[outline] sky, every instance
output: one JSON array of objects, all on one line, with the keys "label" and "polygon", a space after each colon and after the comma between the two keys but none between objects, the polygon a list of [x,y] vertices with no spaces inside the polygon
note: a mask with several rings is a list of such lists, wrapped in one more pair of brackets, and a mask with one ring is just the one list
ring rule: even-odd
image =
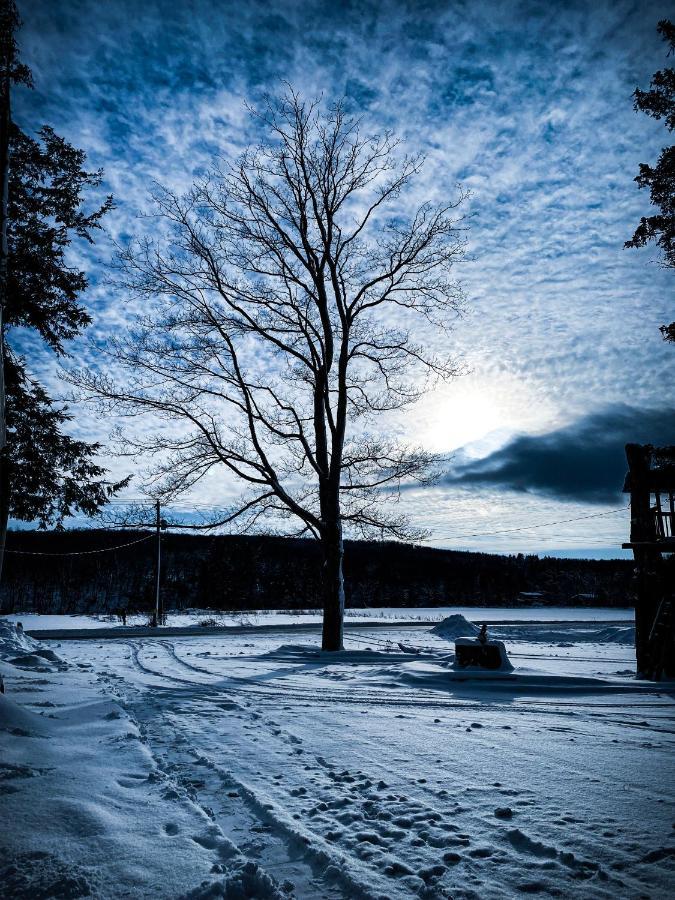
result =
[{"label": "sky", "polygon": [[[450,339],[468,374],[432,392],[393,426],[444,456],[443,477],[435,487],[402,491],[401,505],[415,523],[429,530],[429,545],[491,551],[586,556],[619,556],[629,528],[623,486],[625,441],[675,443],[675,348],[663,342],[657,326],[673,319],[673,274],[661,268],[654,250],[623,250],[641,216],[649,213],[648,196],[633,183],[640,162],[653,162],[669,137],[663,125],[633,111],[631,95],[636,86],[647,87],[653,71],[668,64],[655,24],[671,12],[665,2],[610,0],[587,2],[294,2],[126,0],[26,0],[18,3],[25,24],[19,37],[23,58],[33,70],[35,91],[16,91],[14,117],[29,132],[46,123],[88,154],[89,164],[106,172],[102,192],[113,192],[117,204],[94,248],[74,248],[73,261],[85,268],[91,283],[85,302],[95,320],[87,339],[72,342],[72,361],[100,367],[96,345],[127,326],[137,311],[110,283],[108,264],[116,242],[142,232],[152,181],[184,191],[218,154],[232,160],[259,136],[246,108],[289,82],[307,97],[344,98],[373,132],[390,127],[412,152],[422,151],[428,158],[411,200],[452,198],[459,183],[469,191],[469,255],[459,268],[468,310]],[[21,346],[33,370],[57,397],[65,394],[56,360],[29,334],[21,334]],[[105,442],[111,426],[90,409],[77,408],[76,436]],[[233,488],[224,480],[197,488],[191,500],[203,504],[225,503]],[[128,471],[128,461],[104,457],[116,474]]]}]

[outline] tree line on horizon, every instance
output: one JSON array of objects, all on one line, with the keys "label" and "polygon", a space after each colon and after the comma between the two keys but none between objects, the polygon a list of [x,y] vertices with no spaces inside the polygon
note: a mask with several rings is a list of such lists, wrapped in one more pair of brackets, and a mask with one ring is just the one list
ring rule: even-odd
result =
[{"label": "tree line on horizon", "polygon": [[[518,554],[509,556],[467,551],[452,551],[391,542],[345,541],[345,597],[348,608],[388,607],[553,605],[592,606],[630,606],[633,594],[633,563],[629,560],[579,560]],[[321,607],[321,555],[318,543],[307,539],[269,536],[167,534],[163,536],[161,590],[165,609],[197,608],[234,611],[274,609],[300,610]],[[121,609],[152,614],[155,602],[154,542],[150,540],[117,551],[75,556],[39,557],[9,554],[0,594],[0,612],[78,613],[101,614]],[[128,531],[86,530],[47,533],[19,531],[11,533],[9,547],[40,553],[73,553],[103,549],[130,541]]]}]

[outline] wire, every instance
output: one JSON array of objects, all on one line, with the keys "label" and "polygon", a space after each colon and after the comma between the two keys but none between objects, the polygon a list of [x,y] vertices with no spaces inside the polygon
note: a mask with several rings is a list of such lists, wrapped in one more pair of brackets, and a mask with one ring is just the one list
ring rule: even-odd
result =
[{"label": "wire", "polygon": [[[616,535],[601,538],[595,532],[593,537],[548,536],[521,534],[532,530],[614,515],[625,512],[631,505],[603,512],[532,524],[516,526],[497,530],[466,533],[455,535],[440,535],[444,543],[474,538],[507,536],[513,534],[519,534],[519,542],[537,542],[543,550],[547,545],[553,550],[566,544],[571,544],[576,547],[613,545],[618,540]],[[148,539],[152,536],[125,544],[99,550],[59,553],[11,550],[4,552],[24,555],[45,556],[74,556],[94,554],[122,549]],[[115,531],[127,527],[152,528],[155,522],[135,523],[131,526],[124,523],[115,524],[111,523],[106,526],[98,526],[98,530]],[[125,500],[121,498],[113,498],[112,503],[132,506],[136,504],[150,503],[154,505],[154,501],[144,498],[132,498]],[[223,507],[204,504],[195,504],[187,509],[216,510],[221,512]],[[169,531],[174,527],[182,527],[177,523],[171,523],[167,525]],[[418,543],[425,544],[431,538],[422,538]],[[477,548],[470,548],[469,553]],[[435,541],[440,538],[436,534]]]},{"label": "wire", "polygon": [[145,541],[152,539],[155,535],[149,535],[134,541],[112,547],[96,550],[67,552],[63,553],[14,550],[6,549],[4,553],[11,553],[20,555],[43,556],[81,556],[113,551],[132,546]]},{"label": "wire", "polygon": [[626,506],[621,508],[602,513],[593,514],[549,522],[526,525],[500,530],[489,532],[481,532],[459,535],[452,535],[446,538],[446,540],[454,540],[462,538],[490,536],[528,530],[536,528],[545,527],[596,518],[615,514],[626,511],[630,506]]}]

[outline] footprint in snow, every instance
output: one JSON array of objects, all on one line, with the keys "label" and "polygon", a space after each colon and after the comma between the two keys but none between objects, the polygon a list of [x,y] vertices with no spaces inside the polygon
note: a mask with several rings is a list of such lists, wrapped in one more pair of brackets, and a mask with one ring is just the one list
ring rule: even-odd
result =
[{"label": "footprint in snow", "polygon": [[216,826],[212,826],[206,834],[200,835],[193,835],[191,838],[192,841],[205,849],[216,851],[223,862],[240,854],[236,847],[230,840],[220,833]]},{"label": "footprint in snow", "polygon": [[400,877],[404,875],[413,875],[414,873],[409,867],[397,860],[395,860],[384,868],[384,873],[389,877]]},{"label": "footprint in snow", "polygon": [[419,870],[417,875],[426,883],[441,877],[445,872],[447,868],[443,865],[438,864],[433,866]]},{"label": "footprint in snow", "polygon": [[513,816],[513,810],[509,807],[502,807],[494,809],[494,813],[495,817],[502,819],[511,819]]},{"label": "footprint in snow", "polygon": [[164,824],[164,832],[169,836],[174,836],[179,833],[179,829],[178,824],[171,822]]}]

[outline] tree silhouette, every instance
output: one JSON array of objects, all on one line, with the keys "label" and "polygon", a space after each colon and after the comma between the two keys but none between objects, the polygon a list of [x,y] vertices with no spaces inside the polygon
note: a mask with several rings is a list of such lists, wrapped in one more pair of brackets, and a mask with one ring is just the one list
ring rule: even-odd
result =
[{"label": "tree silhouette", "polygon": [[[675,145],[663,149],[654,167],[641,162],[639,174],[635,179],[640,188],[649,188],[651,204],[661,210],[656,214],[642,218],[631,239],[625,243],[625,247],[641,247],[654,240],[663,252],[664,266],[675,269]],[[652,78],[649,91],[644,91],[637,88],[634,93],[634,108],[658,120],[663,118],[669,133],[675,129],[675,68],[666,68],[656,72]],[[675,26],[669,19],[658,22],[657,30],[670,46],[669,55],[675,53]],[[660,327],[665,339],[675,343],[675,322]]]},{"label": "tree silhouette", "polygon": [[18,50],[15,37],[20,21],[14,0],[0,0],[0,570],[1,572],[9,504],[9,470],[7,452],[6,392],[5,377],[5,314],[8,298],[8,271],[9,265],[8,220],[10,161],[11,106],[11,88],[13,84],[32,85],[30,71],[18,61]]},{"label": "tree silhouette", "polygon": [[[464,251],[463,228],[455,212],[464,195],[439,208],[425,202],[410,216],[401,195],[421,169],[421,157],[404,157],[392,135],[365,136],[339,103],[324,112],[320,101],[306,102],[292,91],[257,114],[266,141],[231,165],[220,163],[184,197],[160,188],[153,194],[161,239],[137,241],[122,253],[123,283],[143,298],[144,312],[130,335],[109,342],[110,365],[124,369],[117,381],[99,370],[72,374],[85,395],[123,414],[145,412],[184,425],[126,439],[128,452],[154,453],[153,491],[169,500],[188,490],[214,469],[225,469],[248,485],[238,504],[208,527],[232,523],[246,531],[264,515],[299,520],[298,532],[318,537],[323,551],[323,648],[342,648],[343,590],[343,532],[410,538],[414,533],[404,518],[386,505],[387,490],[404,480],[427,480],[434,459],[430,454],[370,430],[373,418],[416,401],[432,377],[449,378],[458,372],[452,359],[429,349],[432,334],[444,334],[460,309],[463,293],[448,274]],[[415,341],[412,330],[416,319],[429,327]]]},{"label": "tree silhouette", "polygon": [[102,217],[113,207],[111,196],[91,211],[85,211],[85,193],[100,186],[102,173],[85,170],[86,155],[44,125],[35,139],[26,134],[10,118],[10,91],[13,84],[32,85],[30,70],[19,62],[15,34],[20,22],[13,0],[0,0],[0,18],[3,27],[2,144],[4,199],[2,206],[3,251],[0,257],[3,357],[2,374],[6,443],[3,454],[0,523],[3,546],[8,516],[39,522],[42,527],[61,524],[64,517],[78,511],[92,515],[126,482],[112,484],[104,480],[105,470],[92,461],[99,445],[76,440],[64,433],[62,427],[71,417],[65,409],[56,405],[27,369],[25,360],[11,348],[13,327],[33,329],[58,356],[65,355],[64,341],[75,337],[92,320],[78,299],[87,286],[87,277],[66,258],[73,239],[91,242]]}]

